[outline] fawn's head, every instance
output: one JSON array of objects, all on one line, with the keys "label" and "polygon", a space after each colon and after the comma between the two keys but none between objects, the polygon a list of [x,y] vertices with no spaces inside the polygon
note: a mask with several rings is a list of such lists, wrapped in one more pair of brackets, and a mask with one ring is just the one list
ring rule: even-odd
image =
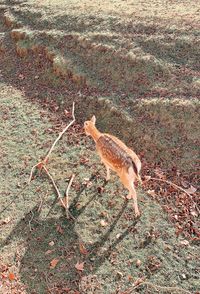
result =
[{"label": "fawn's head", "polygon": [[93,115],[91,119],[92,120],[85,121],[84,126],[85,131],[86,135],[91,135],[92,132],[95,128],[96,117]]}]

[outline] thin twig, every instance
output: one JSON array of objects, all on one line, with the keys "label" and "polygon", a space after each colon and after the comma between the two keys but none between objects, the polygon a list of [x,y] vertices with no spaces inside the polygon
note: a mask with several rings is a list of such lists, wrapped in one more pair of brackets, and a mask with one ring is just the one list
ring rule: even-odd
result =
[{"label": "thin twig", "polygon": [[65,196],[66,195],[65,199],[66,211],[67,218],[69,218],[69,191],[75,176],[76,175],[72,174],[70,181],[66,190]]},{"label": "thin twig", "polygon": [[72,116],[73,120],[66,126],[56,139],[52,145],[44,160],[43,159],[44,165],[48,160],[48,159],[54,148],[56,144],[62,136],[67,130],[75,121],[75,117],[74,112],[75,104],[73,101],[72,112]]},{"label": "thin twig", "polygon": [[38,165],[38,163],[32,167],[29,178],[28,183],[29,185],[30,183],[31,182],[34,170]]},{"label": "thin twig", "polygon": [[39,162],[32,167],[28,181],[28,186],[32,180],[33,174],[35,168],[40,166],[41,169],[43,165],[43,162],[41,161]]},{"label": "thin twig", "polygon": [[[176,188],[177,189],[182,191],[189,196],[191,200],[193,200],[191,195],[183,188],[177,185],[170,181],[161,179],[159,178],[154,178],[152,177],[148,179],[148,181],[150,180],[154,180],[164,182]],[[200,214],[200,211],[196,204],[195,205],[196,209]]]},{"label": "thin twig", "polygon": [[32,228],[31,230],[31,223],[34,217],[34,214],[32,210],[31,211],[31,215],[32,213],[31,219],[29,221],[29,230],[31,233]]},{"label": "thin twig", "polygon": [[40,195],[39,193],[40,200],[40,204],[37,211],[40,212],[42,208],[44,200]]},{"label": "thin twig", "polygon": [[64,203],[60,193],[57,187],[53,178],[49,172],[48,171],[45,165],[44,164],[43,168],[50,179],[54,187],[58,197],[63,207],[66,209],[66,207],[65,203]]},{"label": "thin twig", "polygon": [[143,285],[146,285],[158,290],[161,290],[166,291],[170,293],[172,292],[170,291],[179,291],[180,293],[191,294],[193,294],[189,291],[185,290],[185,289],[174,286],[175,287],[169,287],[161,286],[154,284],[150,282],[143,282],[133,287],[133,289],[135,289]]},{"label": "thin twig", "polygon": [[[56,191],[58,198],[60,201],[62,205],[65,210],[66,211],[67,211],[66,204],[64,202],[58,189],[53,178],[49,172],[48,171],[45,165],[44,164],[43,168],[51,181],[54,187],[54,188]],[[68,210],[68,215],[69,213],[71,217],[74,221],[75,219],[71,213],[70,214]]]},{"label": "thin twig", "polygon": [[28,182],[30,185],[30,183],[32,179],[33,173],[35,169],[35,168],[39,167],[38,168],[42,169],[43,167],[47,162],[49,158],[49,157],[53,150],[56,144],[63,135],[68,129],[75,121],[75,116],[74,112],[75,108],[75,104],[73,101],[72,110],[72,116],[73,120],[68,124],[58,136],[52,145],[50,149],[44,159],[45,160],[43,160],[39,162],[35,165],[32,167],[29,178]]}]

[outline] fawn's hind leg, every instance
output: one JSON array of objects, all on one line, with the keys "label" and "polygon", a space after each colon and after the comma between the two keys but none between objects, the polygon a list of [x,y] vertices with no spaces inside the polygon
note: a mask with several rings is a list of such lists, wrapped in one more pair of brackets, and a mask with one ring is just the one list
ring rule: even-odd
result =
[{"label": "fawn's hind leg", "polygon": [[101,162],[105,165],[106,169],[106,181],[109,181],[110,179],[110,169],[108,165],[103,161]]},{"label": "fawn's hind leg", "polygon": [[139,217],[140,215],[139,208],[138,210],[137,198],[137,194],[134,185],[133,176],[126,171],[121,171],[123,172],[119,175],[122,183],[129,191],[129,193],[127,197],[129,199],[133,198],[133,205],[136,217]]}]

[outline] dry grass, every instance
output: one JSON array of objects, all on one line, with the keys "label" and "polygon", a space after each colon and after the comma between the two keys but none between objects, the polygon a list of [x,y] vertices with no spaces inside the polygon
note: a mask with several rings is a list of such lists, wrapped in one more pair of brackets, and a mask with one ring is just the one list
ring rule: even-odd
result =
[{"label": "dry grass", "polygon": [[191,1],[187,0],[181,1],[170,0],[164,1],[160,0],[146,1],[135,1],[129,0],[125,1],[121,0],[107,0],[99,2],[100,1],[84,0],[80,1],[72,0],[61,1],[51,0],[45,0],[36,2],[38,6],[52,7],[55,9],[62,9],[64,6],[70,13],[77,14],[87,14],[117,16],[127,19],[138,18],[142,17],[148,19],[152,17],[157,18],[163,21],[163,23],[170,20],[170,25],[176,24],[180,25],[191,24],[195,22],[199,19],[199,9],[196,0]]}]

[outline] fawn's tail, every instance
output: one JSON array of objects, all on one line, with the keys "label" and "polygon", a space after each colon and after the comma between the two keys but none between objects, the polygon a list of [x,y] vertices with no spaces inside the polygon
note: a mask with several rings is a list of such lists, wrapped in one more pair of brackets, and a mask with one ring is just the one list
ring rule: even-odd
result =
[{"label": "fawn's tail", "polygon": [[138,167],[134,161],[132,159],[132,166],[134,171],[136,175],[136,177],[140,184],[142,185],[142,181],[140,176]]}]

